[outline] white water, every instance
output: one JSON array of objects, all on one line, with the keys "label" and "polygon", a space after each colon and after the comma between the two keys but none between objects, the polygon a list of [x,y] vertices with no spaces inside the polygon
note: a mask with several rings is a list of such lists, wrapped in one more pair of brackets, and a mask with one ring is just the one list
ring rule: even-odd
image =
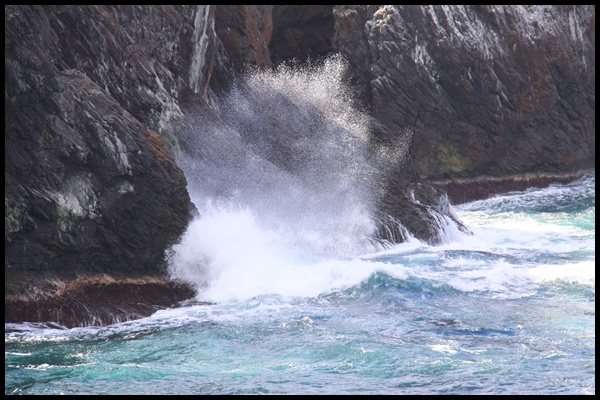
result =
[{"label": "white water", "polygon": [[[353,113],[338,88],[340,75],[329,69],[263,76],[259,88],[274,86],[276,91],[241,90],[220,106],[228,108],[247,100],[248,111],[232,111],[230,125],[206,126],[195,157],[182,162],[200,215],[168,254],[171,275],[197,285],[199,303],[193,300],[143,319],[102,327],[65,329],[55,324],[5,324],[5,394],[538,394],[595,394],[595,173],[571,184],[519,192],[454,207],[454,211],[474,233],[466,236],[449,224],[445,229],[446,242],[434,247],[415,240],[382,249],[367,239],[372,228],[371,211],[378,188],[368,183],[378,175],[363,152],[360,124],[343,124],[331,114]],[[283,103],[287,112],[295,107],[308,112],[308,121],[285,112],[274,112],[276,125],[286,123],[297,127],[292,155],[297,167],[293,174],[265,149],[276,149],[266,135],[265,120],[253,118],[252,106]],[[314,134],[323,135],[322,139],[351,138],[352,147],[309,146]],[[240,133],[235,129],[250,126],[257,129]],[[332,91],[331,103],[319,98]],[[390,154],[399,163],[403,152]]]},{"label": "white water", "polygon": [[[244,299],[263,293],[272,293],[289,296],[314,295],[335,287],[342,288],[355,283],[370,273],[357,258],[351,266],[327,257],[353,257],[383,249],[371,241],[375,226],[372,216],[374,202],[381,193],[381,172],[391,163],[402,163],[405,149],[400,146],[394,151],[382,148],[369,156],[367,149],[369,129],[367,116],[357,110],[343,81],[345,63],[339,58],[331,58],[321,63],[294,69],[283,65],[277,71],[264,71],[248,75],[219,103],[219,110],[225,121],[225,125],[203,124],[188,138],[196,152],[180,160],[188,178],[190,192],[201,216],[191,223],[184,237],[169,253],[171,275],[194,283],[199,289],[199,299],[210,301]],[[355,278],[347,276],[348,269],[354,271]]]},{"label": "white water", "polygon": [[[109,326],[67,329],[43,324],[5,324],[5,394],[486,394],[595,394],[595,194],[583,188],[595,179],[588,177],[568,189],[565,185],[503,196],[484,203],[457,206],[456,211],[472,230],[474,235],[454,235],[442,246],[430,246],[414,240],[384,250],[348,257],[306,251],[288,236],[264,226],[248,208],[214,207],[193,223],[175,253],[175,264],[187,278],[203,286],[198,299],[216,302],[210,305],[188,302],[143,319]],[[525,198],[543,199],[542,203],[528,202]]]}]

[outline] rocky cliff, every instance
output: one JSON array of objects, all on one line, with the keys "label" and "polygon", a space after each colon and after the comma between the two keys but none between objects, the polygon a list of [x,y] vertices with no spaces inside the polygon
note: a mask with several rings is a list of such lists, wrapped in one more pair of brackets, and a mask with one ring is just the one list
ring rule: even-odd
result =
[{"label": "rocky cliff", "polygon": [[484,197],[495,192],[520,189],[534,185],[575,179],[595,165],[595,6],[585,6],[338,6],[334,8],[335,30],[332,47],[346,56],[352,65],[352,79],[375,118],[393,132],[401,132],[408,127],[415,128],[411,151],[419,178],[446,189],[455,202]]},{"label": "rocky cliff", "polygon": [[[163,266],[164,249],[182,234],[194,211],[186,186],[186,179],[167,147],[160,133],[171,118],[181,115],[173,95],[185,90],[201,92],[205,83],[202,72],[193,68],[200,44],[194,43],[198,20],[204,22],[201,8],[146,7],[5,6],[5,321],[52,320],[69,325],[100,323],[143,315],[156,308],[190,297],[194,292],[180,283],[166,281]],[[109,294],[111,285],[124,285],[123,295],[116,297]],[[140,297],[132,294],[150,287],[152,292]]]},{"label": "rocky cliff", "polygon": [[[136,318],[194,295],[194,289],[181,282],[168,280],[164,268],[164,251],[179,238],[196,211],[187,189],[196,179],[226,193],[233,175],[220,175],[214,164],[236,168],[243,162],[270,179],[297,175],[293,168],[298,132],[278,115],[255,126],[273,135],[260,140],[267,148],[249,150],[258,133],[231,120],[222,99],[246,72],[290,62],[302,63],[337,53],[347,59],[352,90],[368,117],[368,145],[373,155],[371,166],[383,171],[376,201],[380,225],[374,239],[402,242],[407,232],[432,244],[440,240],[440,219],[447,217],[466,230],[452,215],[445,189],[456,202],[522,186],[578,177],[595,163],[595,6],[587,6],[87,6],[5,6],[5,321],[55,321],[69,326],[106,323]],[[201,159],[200,170],[186,178],[181,168],[189,157]],[[267,101],[286,102],[281,94]],[[265,104],[254,105],[262,113]]]}]

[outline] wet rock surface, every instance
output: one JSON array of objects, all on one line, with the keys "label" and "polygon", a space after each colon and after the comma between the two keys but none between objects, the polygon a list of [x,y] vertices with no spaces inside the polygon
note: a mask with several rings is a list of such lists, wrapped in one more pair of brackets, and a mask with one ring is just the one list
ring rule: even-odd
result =
[{"label": "wet rock surface", "polygon": [[[443,181],[448,188],[459,179],[463,186],[472,178],[501,177],[507,189],[513,175],[526,174],[544,176],[580,176],[595,164],[595,6],[434,6],[335,6],[334,13],[336,26],[333,47],[346,56],[352,66],[351,78],[373,117],[396,135],[402,135],[409,127],[415,131],[410,149],[418,176],[424,181]],[[485,193],[484,187],[474,182],[473,192]],[[489,179],[490,186],[499,180]]]},{"label": "wet rock surface", "polygon": [[93,278],[78,279],[65,282],[58,282],[51,288],[46,288],[35,296],[5,296],[5,322],[16,322],[47,321],[56,322],[67,328],[82,326],[102,326],[142,318],[152,314],[159,310],[171,307],[178,302],[189,299],[197,293],[185,283],[165,279],[161,277],[146,277],[142,279],[118,279],[108,276],[97,276]]},{"label": "wet rock surface", "polygon": [[[576,179],[595,165],[595,6],[275,6],[243,5],[221,6],[5,6],[5,11],[5,322],[52,319],[69,326],[113,322],[140,317],[194,295],[193,288],[166,279],[164,251],[179,239],[196,211],[188,192],[188,179],[203,179],[225,189],[227,176],[208,176],[209,167],[193,178],[184,176],[180,165],[187,156],[203,156],[207,167],[212,156],[224,166],[253,158],[254,168],[275,179],[283,173],[294,175],[293,131],[282,123],[271,141],[273,158],[259,152],[249,156],[245,139],[218,109],[219,98],[248,70],[273,67],[296,58],[300,63],[336,52],[344,56],[350,67],[348,78],[357,99],[370,116],[372,163],[384,172],[377,205],[378,240],[400,242],[409,233],[429,243],[438,243],[444,234],[439,221],[450,221],[468,231],[453,215],[448,205],[506,191]],[[228,129],[227,141],[217,132]],[[131,297],[117,296],[123,288]]]},{"label": "wet rock surface", "polygon": [[[182,234],[195,210],[186,188],[186,179],[158,131],[174,111],[174,101],[167,96],[167,88],[176,91],[183,83],[173,77],[181,64],[162,52],[169,48],[150,38],[156,31],[142,32],[149,25],[124,23],[140,11],[142,21],[151,10],[131,8],[48,6],[5,6],[5,130],[5,315],[38,318],[32,310],[41,289],[51,294],[62,283],[105,274],[119,279],[152,277],[164,275],[164,250]],[[167,8],[155,16],[157,23],[169,17],[184,19],[181,15]],[[85,311],[87,306],[92,312],[98,304],[85,304],[71,318],[91,318]],[[33,302],[24,309],[8,299],[12,295]],[[172,21],[164,24],[177,32],[183,26]],[[132,307],[142,300],[135,295],[128,301]],[[115,311],[128,313],[127,306]]]}]

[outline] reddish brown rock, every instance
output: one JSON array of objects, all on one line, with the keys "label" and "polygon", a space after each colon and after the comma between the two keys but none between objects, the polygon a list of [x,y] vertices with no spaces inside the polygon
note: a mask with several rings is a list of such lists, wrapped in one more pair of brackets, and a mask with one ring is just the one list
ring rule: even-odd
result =
[{"label": "reddish brown rock", "polygon": [[161,276],[138,279],[126,278],[118,280],[106,274],[93,277],[71,280],[66,282],[58,281],[50,287],[39,287],[36,294],[26,295],[10,295],[5,297],[5,322],[29,322],[34,321],[47,322],[55,322],[68,328],[80,326],[100,326],[138,319],[152,314],[161,309],[172,307],[176,302],[190,299],[196,292],[185,283],[168,280]]},{"label": "reddish brown rock", "polygon": [[485,199],[494,195],[514,191],[521,191],[529,188],[536,187],[542,188],[557,183],[568,183],[580,178],[593,170],[581,170],[572,173],[552,174],[547,173],[514,175],[502,177],[482,176],[474,178],[460,178],[438,181],[430,181],[431,185],[447,193],[449,199],[452,204],[458,204],[476,200]]}]

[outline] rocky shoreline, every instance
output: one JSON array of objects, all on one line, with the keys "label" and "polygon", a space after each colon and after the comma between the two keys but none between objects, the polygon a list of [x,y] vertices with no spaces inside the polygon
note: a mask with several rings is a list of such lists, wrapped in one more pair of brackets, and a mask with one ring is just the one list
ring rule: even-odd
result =
[{"label": "rocky shoreline", "polygon": [[[227,178],[211,170],[215,165],[235,167],[252,158],[258,171],[294,175],[294,128],[277,104],[296,105],[279,95],[269,97],[274,104],[256,103],[256,110],[280,114],[276,124],[266,118],[257,133],[268,139],[269,151],[252,149],[246,125],[227,124],[227,112],[218,107],[219,96],[249,70],[276,68],[287,62],[308,63],[335,54],[349,63],[344,78],[358,105],[372,120],[369,142],[380,151],[383,189],[376,214],[382,218],[378,239],[400,243],[404,237],[397,221],[411,234],[433,245],[440,240],[439,215],[450,215],[447,206],[504,192],[576,179],[595,166],[595,5],[536,6],[214,5],[94,5],[5,5],[5,322],[53,321],[65,326],[97,325],[138,318],[194,296],[193,288],[166,278],[164,251],[177,242],[197,212],[189,194],[189,182],[198,177],[211,181],[218,190],[228,191]],[[200,157],[206,162],[194,177],[184,175],[180,156]]]},{"label": "rocky shoreline", "polygon": [[485,199],[495,195],[512,191],[520,191],[535,187],[540,188],[546,187],[552,184],[568,183],[578,179],[588,173],[594,171],[594,169],[583,169],[575,172],[565,173],[542,173],[522,174],[500,177],[482,176],[475,178],[459,178],[437,181],[429,181],[428,183],[437,188],[446,192],[451,204],[459,204],[472,201]]},{"label": "rocky shoreline", "polygon": [[159,310],[171,307],[180,301],[188,300],[195,295],[195,289],[183,282],[169,280],[163,277],[147,277],[139,279],[124,278],[118,279],[105,275],[96,277],[82,278],[66,282],[55,282],[52,288],[45,288],[37,293],[25,295],[5,295],[5,323],[12,322],[52,321],[68,328],[83,326],[102,326],[146,317]]}]

